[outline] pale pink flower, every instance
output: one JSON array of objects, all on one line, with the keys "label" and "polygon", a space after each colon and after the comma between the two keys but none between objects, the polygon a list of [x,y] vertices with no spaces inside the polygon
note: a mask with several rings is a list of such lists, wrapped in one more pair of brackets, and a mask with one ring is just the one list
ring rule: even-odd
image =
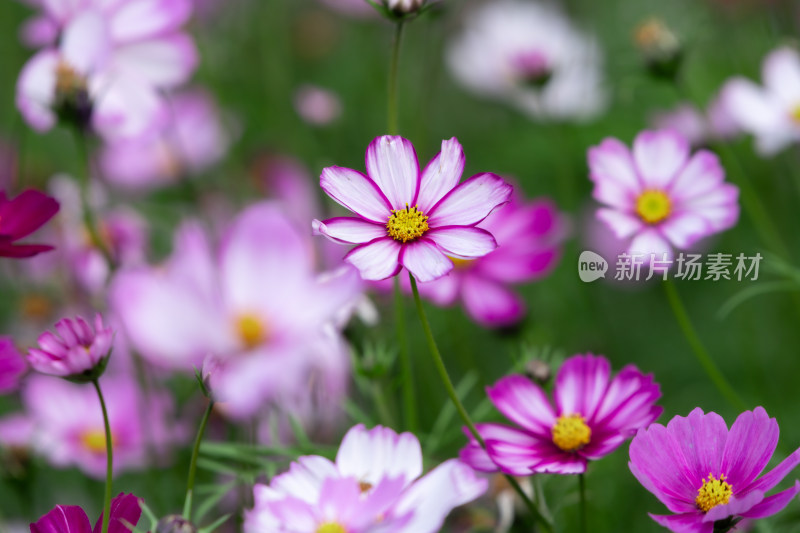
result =
[{"label": "pale pink flower", "polygon": [[509,200],[513,188],[496,175],[489,173],[478,174],[459,184],[465,160],[462,148],[455,138],[442,142],[442,151],[420,172],[414,145],[402,137],[384,136],[377,138],[369,145],[366,156],[367,175],[351,169],[336,166],[324,168],[319,184],[330,197],[354,213],[358,217],[338,217],[312,223],[314,231],[342,244],[358,244],[345,257],[346,261],[356,266],[365,280],[380,280],[396,275],[404,267],[420,282],[430,281],[446,274],[454,268],[450,257],[473,259],[483,256],[496,248],[496,241],[488,231],[474,227],[496,208]]},{"label": "pale pink flower", "polygon": [[594,184],[593,197],[604,206],[597,210],[597,218],[609,226],[617,238],[629,240],[628,252],[632,254],[655,254],[656,259],[673,258],[673,248],[686,249],[699,240],[734,226],[739,216],[738,187],[725,182],[725,174],[716,155],[706,150],[699,150],[692,156],[687,138],[671,130],[641,132],[634,141],[632,151],[617,139],[607,138],[600,145],[590,148],[588,154],[590,177]]},{"label": "pale pink flower", "polygon": [[54,126],[58,118],[70,121],[81,127],[89,127],[109,139],[139,135],[163,122],[167,113],[159,90],[176,87],[187,80],[197,64],[197,54],[192,40],[179,30],[190,13],[190,1],[130,0],[111,10],[106,3],[85,3],[49,2],[48,5],[73,6],[64,14],[63,30],[59,32],[58,46],[53,45],[37,53],[24,67],[17,82],[17,106],[28,123],[37,131],[47,131]]},{"label": "pale pink flower", "polygon": [[223,126],[219,112],[210,94],[200,89],[192,89],[169,97],[167,120],[163,127],[135,138],[126,139],[106,145],[100,155],[99,161],[102,168],[102,176],[112,184],[128,189],[150,189],[171,184],[182,178],[198,174],[215,164],[225,155],[231,139]]},{"label": "pale pink flower", "polygon": [[280,395],[281,391],[305,388],[310,371],[316,367],[319,354],[311,348],[338,311],[360,296],[358,274],[349,269],[334,273],[319,274],[315,271],[311,239],[300,234],[280,208],[274,203],[265,202],[250,207],[238,216],[225,233],[218,250],[213,250],[204,231],[195,223],[186,223],[176,233],[174,253],[162,267],[127,269],[116,276],[110,289],[112,306],[123,324],[133,346],[154,364],[190,372],[193,366],[199,367],[208,356],[219,359],[217,372],[211,376],[213,391],[225,399],[228,413],[244,416],[252,414],[269,399]]},{"label": "pale pink flower", "polygon": [[273,478],[269,485],[258,484],[254,489],[255,508],[245,513],[244,533],[259,533],[265,531],[288,533],[306,533],[313,531],[360,533],[433,533],[440,530],[447,515],[454,508],[477,498],[487,490],[487,480],[478,478],[468,466],[455,459],[446,461],[424,476],[421,447],[417,438],[411,433],[396,434],[393,430],[379,426],[369,430],[358,424],[345,435],[334,462],[320,456],[306,456],[291,465],[289,471]]},{"label": "pale pink flower", "polygon": [[342,106],[340,98],[332,91],[319,87],[311,85],[303,85],[295,92],[293,101],[295,110],[304,121],[312,125],[319,126],[324,126],[336,120],[342,114]]},{"label": "pale pink flower", "polygon": [[551,3],[501,0],[485,3],[467,13],[463,31],[447,47],[447,64],[458,81],[468,89],[481,96],[509,103],[535,119],[556,120],[585,120],[595,117],[605,109],[608,99],[603,83],[601,51],[595,39],[576,28],[563,12]]},{"label": "pale pink flower", "polygon": [[728,81],[722,89],[722,95],[727,111],[742,130],[755,136],[757,151],[764,156],[773,155],[787,146],[800,141],[800,55],[796,49],[788,47],[781,47],[771,52],[764,60],[762,66],[763,87],[743,77],[736,77]]},{"label": "pale pink flower", "polygon": [[[26,415],[32,425],[30,446],[56,467],[76,466],[92,478],[103,479],[106,473],[106,444],[103,417],[96,392],[92,387],[41,376],[33,376],[23,390],[23,404]],[[170,397],[162,393],[150,394],[146,401],[133,378],[106,375],[101,381],[111,427],[115,474],[147,466],[148,446],[161,453],[183,436],[175,427],[171,419],[173,407]],[[141,416],[142,410],[148,414],[146,418]]]}]

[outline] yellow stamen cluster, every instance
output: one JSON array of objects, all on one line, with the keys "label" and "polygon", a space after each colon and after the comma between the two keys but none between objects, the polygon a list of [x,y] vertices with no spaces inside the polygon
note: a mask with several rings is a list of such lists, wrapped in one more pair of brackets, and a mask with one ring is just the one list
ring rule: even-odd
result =
[{"label": "yellow stamen cluster", "polygon": [[388,235],[397,241],[405,243],[416,239],[422,236],[429,228],[427,221],[428,217],[415,206],[410,208],[407,203],[405,209],[392,210],[386,226]]},{"label": "yellow stamen cluster", "polygon": [[637,197],[635,211],[646,224],[655,224],[664,220],[670,215],[671,209],[671,203],[669,197],[663,192],[659,190],[646,190]]},{"label": "yellow stamen cluster", "polygon": [[448,255],[449,259],[453,262],[455,268],[465,268],[469,266],[474,260],[469,259],[465,259],[449,256]]},{"label": "yellow stamen cluster", "polygon": [[590,442],[591,436],[591,430],[581,415],[576,413],[576,414],[565,415],[559,416],[555,424],[552,429],[552,439],[554,444],[564,451],[575,451],[581,448]]},{"label": "yellow stamen cluster", "polygon": [[80,74],[70,65],[66,61],[60,60],[56,67],[56,94],[66,97],[80,93],[85,93],[87,90],[87,81],[85,77]]},{"label": "yellow stamen cluster", "polygon": [[320,525],[316,531],[316,533],[347,533],[347,531],[344,527],[339,524],[331,522],[327,522]]},{"label": "yellow stamen cluster", "polygon": [[794,123],[800,123],[800,104],[798,104],[794,106],[790,112],[790,117]]},{"label": "yellow stamen cluster", "polygon": [[80,437],[81,442],[87,450],[95,454],[105,453],[106,449],[106,442],[105,433],[103,430],[91,429],[82,433]]},{"label": "yellow stamen cluster", "polygon": [[732,488],[730,484],[726,482],[724,474],[720,475],[719,479],[715,479],[710,472],[707,480],[703,478],[703,484],[698,492],[695,502],[698,508],[705,512],[718,505],[727,504],[732,494]]},{"label": "yellow stamen cluster", "polygon": [[261,344],[267,340],[268,336],[268,330],[260,318],[252,314],[241,314],[238,319],[236,325],[240,339],[243,345],[248,348],[253,348]]}]

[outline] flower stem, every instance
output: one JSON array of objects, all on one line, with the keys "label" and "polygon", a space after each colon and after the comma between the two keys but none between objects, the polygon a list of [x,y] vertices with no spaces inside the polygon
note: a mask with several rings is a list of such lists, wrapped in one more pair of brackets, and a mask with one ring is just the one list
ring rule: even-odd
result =
[{"label": "flower stem", "polygon": [[99,383],[99,379],[94,379],[92,382],[96,390],[100,403],[102,411],[104,423],[106,451],[107,455],[107,467],[102,526],[102,533],[107,533],[110,519],[110,508],[112,492],[113,456],[113,447],[112,436],[108,414],[105,401]]},{"label": "flower stem", "polygon": [[398,67],[402,35],[404,22],[401,20],[396,23],[395,33],[393,42],[388,84],[388,95],[387,122],[388,132],[391,136],[399,133],[398,118],[397,93]]},{"label": "flower stem", "polygon": [[587,533],[587,515],[586,502],[585,479],[585,474],[582,473],[578,475],[579,481],[580,505],[580,528],[581,533]]},{"label": "flower stem", "polygon": [[687,341],[691,347],[698,361],[711,381],[726,400],[733,406],[739,410],[746,410],[745,404],[718,368],[704,346],[692,325],[684,305],[672,280],[667,280],[663,283],[666,295],[674,315]]},{"label": "flower stem", "polygon": [[75,133],[76,143],[84,165],[83,171],[79,172],[80,190],[84,225],[91,241],[91,245],[96,248],[101,252],[111,269],[116,266],[112,254],[101,237],[98,228],[97,222],[90,201],[90,188],[92,171],[88,145],[88,138],[85,132],[76,129]]},{"label": "flower stem", "polygon": [[193,492],[197,467],[197,463],[200,447],[211,413],[213,409],[214,401],[210,400],[202,418],[195,441],[190,462],[187,484],[187,488],[182,516],[187,520],[191,521],[191,516]]},{"label": "flower stem", "polygon": [[398,277],[395,277],[394,284],[395,316],[394,316],[398,341],[403,380],[404,418],[406,429],[412,432],[416,432],[418,426],[417,415],[416,398],[413,379],[413,371],[410,356],[406,331],[406,324],[405,309],[403,303],[403,297]]},{"label": "flower stem", "polygon": [[[459,398],[440,353],[424,310],[415,279],[413,274],[409,273],[410,281],[417,311],[425,334],[429,349],[442,382],[450,399],[453,403],[462,420],[481,447],[486,449],[486,444]],[[504,473],[506,479],[523,501],[544,532],[552,532],[552,526],[514,478]]]}]

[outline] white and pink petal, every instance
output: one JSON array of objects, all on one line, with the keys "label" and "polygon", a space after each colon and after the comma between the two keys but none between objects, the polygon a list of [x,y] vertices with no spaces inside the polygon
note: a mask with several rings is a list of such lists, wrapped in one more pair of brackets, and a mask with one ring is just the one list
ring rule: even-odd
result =
[{"label": "white and pink petal", "polygon": [[513,190],[512,186],[495,174],[485,173],[471,177],[446,194],[427,214],[429,218],[428,223],[431,229],[441,226],[467,226],[476,224],[488,216],[494,209],[510,200]]},{"label": "white and pink petal", "polygon": [[411,142],[401,137],[388,135],[376,138],[370,144],[366,153],[366,167],[368,175],[377,185],[386,197],[394,210],[403,209],[407,206],[412,207],[417,204],[417,197],[420,185],[419,166],[415,150]]}]

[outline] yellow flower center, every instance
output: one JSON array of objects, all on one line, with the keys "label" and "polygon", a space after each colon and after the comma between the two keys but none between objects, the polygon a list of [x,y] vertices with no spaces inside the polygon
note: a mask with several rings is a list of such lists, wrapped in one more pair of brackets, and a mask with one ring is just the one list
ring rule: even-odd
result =
[{"label": "yellow flower center", "polygon": [[407,203],[405,209],[396,210],[392,210],[386,226],[388,235],[397,241],[405,242],[412,241],[422,236],[429,228],[427,221],[428,217],[415,206],[410,208]]},{"label": "yellow flower center", "polygon": [[316,533],[347,533],[347,531],[344,527],[339,524],[331,522],[327,522],[320,525],[316,531]]},{"label": "yellow flower center", "polygon": [[559,417],[552,429],[552,439],[554,444],[564,451],[576,451],[590,442],[591,434],[591,430],[581,415],[577,414],[563,415]]},{"label": "yellow flower center", "polygon": [[703,479],[703,484],[698,492],[695,502],[698,508],[705,512],[718,505],[727,504],[732,494],[732,488],[730,484],[725,481],[725,474],[720,475],[719,479],[715,479],[713,475],[709,472],[708,480]]},{"label": "yellow flower center", "polygon": [[106,453],[106,442],[105,433],[103,430],[95,429],[89,429],[82,433],[80,439],[85,448],[94,454]]},{"label": "yellow flower center", "polygon": [[643,221],[649,224],[655,224],[667,218],[671,211],[671,203],[669,198],[664,192],[657,190],[646,190],[637,198],[636,205],[636,213],[641,217]]},{"label": "yellow flower center", "polygon": [[360,491],[362,494],[367,492],[373,488],[373,486],[371,483],[364,481],[360,481],[359,483],[359,487]]},{"label": "yellow flower center", "polygon": [[791,118],[793,122],[800,124],[800,103],[799,103],[794,106],[790,112],[790,118]]},{"label": "yellow flower center", "polygon": [[474,260],[469,259],[465,259],[449,256],[448,257],[453,263],[455,268],[467,268]]},{"label": "yellow flower center", "polygon": [[236,325],[241,342],[247,348],[253,348],[265,342],[268,337],[268,331],[262,320],[256,315],[250,313],[246,313],[239,316]]},{"label": "yellow flower center", "polygon": [[68,98],[74,95],[87,92],[87,79],[76,71],[70,64],[63,60],[60,60],[56,67],[56,94],[62,97]]}]

